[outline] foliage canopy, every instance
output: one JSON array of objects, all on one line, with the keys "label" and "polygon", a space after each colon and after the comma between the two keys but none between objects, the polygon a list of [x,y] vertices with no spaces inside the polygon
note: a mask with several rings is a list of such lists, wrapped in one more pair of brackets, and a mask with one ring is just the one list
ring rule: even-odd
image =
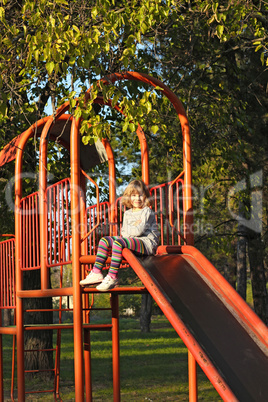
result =
[{"label": "foliage canopy", "polygon": [[[98,138],[108,136],[117,150],[117,160],[133,167],[131,175],[140,176],[140,168],[137,162],[138,143],[133,135],[139,121],[145,131],[149,144],[151,159],[151,183],[158,183],[175,176],[181,163],[181,134],[178,120],[167,100],[161,96],[161,92],[135,83],[120,82],[109,85],[96,85],[98,79],[114,73],[135,70],[157,76],[174,91],[184,104],[190,119],[192,135],[194,168],[194,181],[196,188],[196,218],[213,226],[213,235],[199,233],[199,240],[207,239],[206,248],[217,246],[220,252],[210,254],[222,259],[226,255],[233,262],[235,258],[233,248],[237,234],[237,221],[230,218],[227,208],[230,187],[245,179],[247,184],[245,191],[236,194],[232,204],[237,210],[243,203],[244,215],[250,215],[251,178],[257,170],[266,176],[268,147],[267,132],[268,3],[262,0],[226,0],[219,2],[211,0],[184,1],[180,0],[72,0],[1,0],[0,5],[0,147],[45,114],[49,103],[53,113],[62,102],[70,100],[70,112],[83,117],[82,133],[84,142],[94,141]],[[105,100],[111,99],[112,105],[118,104],[125,114],[120,116],[108,107],[96,114],[93,104],[100,91]],[[261,245],[267,234],[267,188],[263,179],[263,226]],[[83,93],[90,88],[89,101],[85,105]]]}]

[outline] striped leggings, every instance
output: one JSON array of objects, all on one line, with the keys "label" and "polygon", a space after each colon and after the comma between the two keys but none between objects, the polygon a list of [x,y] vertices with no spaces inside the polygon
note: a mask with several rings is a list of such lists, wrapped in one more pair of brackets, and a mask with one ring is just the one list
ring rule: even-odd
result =
[{"label": "striped leggings", "polygon": [[105,236],[100,239],[97,251],[96,259],[95,263],[93,267],[93,272],[99,272],[103,267],[106,261],[108,256],[109,248],[112,248],[111,262],[108,274],[109,273],[112,276],[117,276],[119,267],[121,263],[122,259],[122,252],[123,248],[127,248],[141,255],[147,254],[145,247],[142,241],[137,238],[126,238],[119,236]]}]

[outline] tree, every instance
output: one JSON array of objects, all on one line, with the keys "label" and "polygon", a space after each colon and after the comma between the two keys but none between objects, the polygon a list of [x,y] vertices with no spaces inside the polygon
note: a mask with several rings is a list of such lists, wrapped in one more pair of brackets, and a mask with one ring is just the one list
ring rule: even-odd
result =
[{"label": "tree", "polygon": [[[71,113],[83,116],[82,135],[85,142],[93,141],[98,137],[108,136],[113,142],[119,144],[118,152],[124,160],[135,162],[135,154],[129,155],[128,143],[138,122],[143,126],[147,136],[151,152],[152,183],[158,183],[174,176],[181,165],[181,136],[178,120],[166,99],[161,97],[161,92],[135,83],[120,82],[113,85],[96,85],[97,79],[117,71],[137,70],[158,76],[176,92],[184,104],[191,120],[195,183],[213,187],[208,188],[203,199],[198,199],[203,207],[199,218],[214,225],[213,233],[203,233],[210,248],[205,253],[215,255],[215,246],[220,250],[217,254],[219,260],[227,253],[228,261],[233,262],[232,254],[237,232],[236,219],[227,219],[229,212],[222,208],[231,186],[254,173],[257,166],[267,171],[267,140],[265,136],[267,120],[267,105],[265,97],[267,54],[267,4],[263,1],[225,1],[220,4],[209,0],[185,1],[109,1],[21,0],[17,2],[2,0],[0,10],[0,41],[1,45],[0,72],[0,137],[7,141],[45,114],[45,106],[50,99],[53,111],[66,99],[70,100]],[[125,113],[126,117],[119,116],[109,109],[104,108],[102,113],[95,113],[93,103],[99,92],[114,105],[118,103]],[[88,103],[84,104],[84,91],[91,87]],[[140,175],[139,167],[134,163],[133,175]],[[138,149],[138,143],[134,139],[132,151]],[[79,107],[73,110],[77,101]],[[204,240],[200,247],[204,249]]]}]

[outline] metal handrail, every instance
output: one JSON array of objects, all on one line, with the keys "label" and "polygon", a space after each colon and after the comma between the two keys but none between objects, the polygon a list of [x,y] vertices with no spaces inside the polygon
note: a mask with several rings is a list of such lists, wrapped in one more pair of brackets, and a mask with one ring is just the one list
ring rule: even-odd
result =
[{"label": "metal handrail", "polygon": [[99,194],[99,188],[96,182],[82,169],[80,169],[84,176],[95,185],[96,189],[96,197],[97,201],[96,205],[97,211],[97,222],[81,240],[81,243],[98,227],[100,223],[100,211]]},{"label": "metal handrail", "polygon": [[179,229],[175,228],[173,220],[173,196],[172,191],[174,184],[175,184],[181,179],[185,172],[183,171],[170,183],[168,192],[169,196],[169,223],[172,229],[176,231],[185,243],[186,245],[187,243],[186,239]]}]

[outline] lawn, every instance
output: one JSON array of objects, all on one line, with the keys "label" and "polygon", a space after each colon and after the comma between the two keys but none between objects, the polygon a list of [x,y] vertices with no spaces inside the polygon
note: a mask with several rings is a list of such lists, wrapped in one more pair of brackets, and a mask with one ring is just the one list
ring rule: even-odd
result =
[{"label": "lawn", "polygon": [[[121,318],[120,323],[120,361],[121,401],[188,401],[187,350],[175,331],[164,317],[160,316],[153,319],[150,333],[141,333],[139,327],[139,321],[133,318]],[[93,401],[113,401],[112,374],[112,359],[111,336],[110,332],[93,331],[91,336],[92,346],[92,363]],[[74,376],[72,331],[65,329],[62,333],[61,364],[61,396],[63,401],[74,401]],[[10,401],[8,392],[10,385],[12,336],[4,336],[4,368],[5,376],[4,380],[5,396],[5,401]],[[216,402],[222,400],[200,369],[198,373],[199,383],[199,400]],[[53,394],[30,394],[26,396],[26,401],[48,401],[53,400]],[[37,377],[26,383],[26,388],[44,389],[44,381]]]}]

